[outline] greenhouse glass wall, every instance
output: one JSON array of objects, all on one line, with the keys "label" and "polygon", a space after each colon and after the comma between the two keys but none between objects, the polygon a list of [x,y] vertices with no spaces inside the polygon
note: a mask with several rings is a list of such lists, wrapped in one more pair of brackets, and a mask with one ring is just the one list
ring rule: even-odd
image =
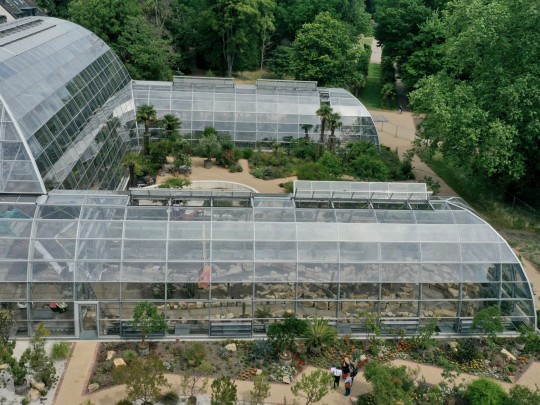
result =
[{"label": "greenhouse glass wall", "polygon": [[363,312],[380,313],[384,332],[401,328],[412,334],[425,322],[435,317],[441,334],[471,333],[472,317],[486,306],[499,305],[507,331],[515,331],[521,324],[535,325],[535,314],[531,288],[520,262],[504,240],[493,229],[457,199],[431,199],[424,185],[373,183],[298,183],[294,194],[268,195],[236,191],[137,189],[127,193],[56,190],[43,196],[3,196],[0,201],[0,298],[4,306],[13,308],[17,315],[16,335],[30,336],[38,323],[44,323],[53,335],[80,338],[126,337],[133,333],[130,323],[135,305],[142,300],[152,301],[167,318],[169,336],[263,336],[269,324],[287,317],[325,317],[343,334],[364,334]]},{"label": "greenhouse glass wall", "polygon": [[[316,112],[323,103],[327,103],[341,116],[342,126],[335,131],[335,135],[342,143],[360,139],[378,145],[378,136],[372,117],[365,107],[347,90],[335,88],[317,88],[316,82],[273,80],[257,80],[256,85],[237,85],[232,78],[175,77],[173,82],[159,82],[133,81],[133,95],[136,106],[146,104],[153,105],[160,116],[172,114],[178,117],[182,123],[181,134],[191,139],[196,139],[206,127],[214,127],[221,135],[230,135],[237,145],[253,146],[258,142],[275,142],[286,143],[296,139],[307,137],[318,142],[320,134],[320,119]],[[327,126],[326,137],[331,132]]]},{"label": "greenhouse glass wall", "polygon": [[79,189],[115,189],[125,172],[119,163],[124,153],[130,147],[130,135],[136,137],[133,100],[131,94],[131,80],[121,61],[105,43],[90,31],[68,21],[45,17],[30,17],[0,25],[0,193],[41,193],[53,188]]}]

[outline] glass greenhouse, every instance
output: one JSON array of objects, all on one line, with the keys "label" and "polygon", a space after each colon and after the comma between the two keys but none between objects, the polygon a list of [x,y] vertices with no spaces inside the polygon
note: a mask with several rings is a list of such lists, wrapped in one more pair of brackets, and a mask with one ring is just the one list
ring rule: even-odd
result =
[{"label": "glass greenhouse", "polygon": [[86,338],[124,336],[132,330],[129,324],[135,305],[142,300],[154,302],[165,314],[171,335],[250,336],[264,333],[270,323],[288,316],[328,318],[343,333],[363,333],[365,329],[359,312],[379,312],[386,332],[398,327],[413,334],[424,321],[436,316],[440,334],[470,333],[473,315],[488,305],[500,306],[507,331],[514,331],[521,324],[535,325],[535,314],[531,288],[523,268],[506,242],[487,224],[457,199],[430,199],[424,185],[373,183],[297,183],[294,195],[268,195],[235,191],[139,189],[124,193],[100,191],[55,191],[43,196],[2,196],[0,203],[0,242],[2,246],[0,295],[5,304],[17,309],[17,335],[29,335],[38,323],[44,322],[54,335]]},{"label": "glass greenhouse", "polygon": [[[365,107],[351,94],[347,90],[336,88],[317,88],[317,82],[311,82],[258,79],[256,85],[237,85],[232,78],[175,77],[173,82],[159,82],[133,81],[133,95],[136,106],[147,104],[153,105],[160,116],[167,114],[176,115],[182,123],[181,134],[193,140],[207,127],[212,127],[222,134],[230,135],[237,145],[253,146],[258,142],[289,142],[294,139],[308,137],[315,141],[319,140],[320,130],[320,119],[316,112],[323,103],[327,103],[340,115],[343,126],[335,131],[335,135],[343,142],[354,140],[363,140],[379,145],[377,132],[372,117]],[[326,128],[327,136],[330,131]]]},{"label": "glass greenhouse", "polygon": [[30,17],[0,25],[0,193],[42,193],[51,188],[109,189],[117,187],[125,172],[118,163],[130,145],[130,135],[135,136],[134,110],[131,92],[131,80],[123,64],[108,46],[93,33],[71,22],[47,17]]}]

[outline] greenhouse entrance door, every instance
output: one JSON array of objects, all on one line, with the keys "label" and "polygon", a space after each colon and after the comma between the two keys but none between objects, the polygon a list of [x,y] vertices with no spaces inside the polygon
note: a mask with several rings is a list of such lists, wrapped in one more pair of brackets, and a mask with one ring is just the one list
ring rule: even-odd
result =
[{"label": "greenhouse entrance door", "polygon": [[93,303],[85,302],[83,303],[76,303],[77,310],[76,313],[78,316],[78,327],[77,329],[80,339],[98,339],[98,327],[99,323],[98,314],[98,302]]}]

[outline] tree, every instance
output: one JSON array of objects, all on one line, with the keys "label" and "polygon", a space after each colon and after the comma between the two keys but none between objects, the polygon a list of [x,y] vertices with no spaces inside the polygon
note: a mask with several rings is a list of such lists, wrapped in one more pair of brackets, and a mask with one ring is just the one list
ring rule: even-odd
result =
[{"label": "tree", "polygon": [[325,12],[318,15],[313,22],[305,24],[299,31],[293,44],[292,63],[292,71],[296,79],[318,81],[319,85],[326,86],[347,86],[360,81],[359,76],[366,75],[368,66],[367,50],[357,42],[346,24],[333,18],[330,13]]},{"label": "tree", "polygon": [[42,382],[47,389],[52,387],[52,386],[55,381],[56,370],[50,356],[47,355],[45,348],[45,339],[50,333],[43,323],[39,323],[34,332],[34,335],[30,341],[30,347],[26,349],[21,357],[20,364],[28,363],[28,369],[32,375],[35,381]]},{"label": "tree", "polygon": [[218,37],[222,47],[222,53],[227,67],[226,74],[231,78],[239,59],[252,42],[256,43],[253,28],[259,25],[260,17],[259,4],[269,4],[269,0],[214,0],[210,2],[210,7],[205,10],[204,15],[212,30]]},{"label": "tree", "polygon": [[537,113],[540,109],[540,94],[537,86],[540,68],[536,62],[540,56],[540,32],[531,28],[540,24],[540,16],[536,13],[537,5],[524,0],[509,1],[501,0],[484,1],[478,0],[458,0],[448,4],[447,11],[442,14],[442,27],[445,37],[442,63],[444,70],[419,81],[417,90],[411,94],[411,102],[415,112],[428,114],[419,131],[423,146],[429,154],[442,154],[445,160],[463,172],[504,191],[527,193],[538,189],[537,181],[540,168],[537,163],[540,150],[540,118]]},{"label": "tree", "polygon": [[171,137],[178,136],[178,131],[181,127],[181,122],[177,116],[173,114],[165,114],[160,121],[160,126],[162,126],[165,130],[168,136]]},{"label": "tree", "polygon": [[306,400],[305,405],[309,405],[316,402],[320,401],[323,397],[327,395],[331,388],[333,383],[333,375],[329,372],[319,369],[318,369],[308,374],[303,374],[300,380],[291,386],[291,390],[295,397],[301,396]]},{"label": "tree", "polygon": [[206,161],[211,165],[212,158],[216,156],[220,151],[220,145],[218,136],[216,131],[212,128],[205,128],[204,135],[200,138],[198,147],[202,155],[206,157]]},{"label": "tree", "polygon": [[290,350],[296,337],[303,335],[308,326],[306,321],[294,317],[290,317],[279,323],[273,323],[269,326],[267,334],[268,338],[268,341],[277,352],[281,352]]},{"label": "tree", "polygon": [[223,376],[214,380],[211,385],[212,390],[211,401],[211,405],[235,405],[237,398],[237,385],[229,378],[231,377]]},{"label": "tree", "polygon": [[147,301],[141,301],[136,305],[134,309],[132,325],[134,329],[140,329],[141,339],[140,347],[144,349],[148,347],[146,340],[147,335],[153,333],[166,331],[167,327],[164,314],[162,313],[158,313],[157,306]]},{"label": "tree", "polygon": [[66,19],[68,18],[68,6],[72,0],[37,0],[37,4],[39,8],[45,12],[48,16],[52,17],[56,17]]},{"label": "tree", "polygon": [[144,124],[143,143],[143,147],[142,154],[146,156],[149,154],[150,136],[150,124],[156,121],[156,112],[155,108],[151,105],[143,104],[138,107],[136,111],[136,118],[137,122],[141,122]]},{"label": "tree", "polygon": [[274,11],[276,7],[276,3],[272,0],[268,0],[259,2],[259,31],[260,33],[259,38],[260,60],[260,72],[261,78],[264,63],[266,59],[266,54],[268,50],[272,44],[271,39],[273,34],[275,30],[274,21]]},{"label": "tree", "polygon": [[1,343],[5,345],[9,342],[10,335],[14,326],[16,325],[15,316],[14,312],[12,308],[0,308],[0,333]]},{"label": "tree", "polygon": [[415,387],[414,383],[419,370],[411,371],[405,366],[398,367],[390,365],[385,365],[381,363],[373,361],[366,365],[364,369],[364,375],[367,381],[371,383],[373,388],[372,394],[377,400],[377,405],[392,405],[399,402],[406,404],[412,404],[415,391]]},{"label": "tree", "polygon": [[97,35],[116,50],[119,50],[116,46],[118,40],[125,31],[130,17],[137,17],[141,11],[137,0],[110,0],[106,1],[100,0],[73,0],[69,5],[69,13],[70,19],[86,28]]},{"label": "tree", "polygon": [[146,20],[142,15],[127,18],[125,29],[120,35],[115,46],[117,52],[126,67],[132,78],[142,80],[171,80],[172,76],[172,71],[170,66],[174,64],[174,53],[171,42],[169,38],[162,38],[157,28]]},{"label": "tree", "polygon": [[506,394],[503,388],[496,382],[483,377],[480,377],[469,384],[466,390],[465,396],[469,400],[471,405],[503,405],[506,400]]},{"label": "tree", "polygon": [[540,403],[540,390],[537,385],[534,390],[525,386],[515,385],[510,389],[505,405],[513,405],[517,404],[524,405],[536,405]]},{"label": "tree", "polygon": [[473,321],[472,325],[473,329],[480,331],[483,335],[487,335],[491,341],[496,339],[498,333],[504,331],[504,327],[501,316],[501,312],[499,306],[495,305],[488,307],[481,310],[473,317]]},{"label": "tree", "polygon": [[325,143],[325,130],[326,124],[328,120],[333,112],[332,108],[329,104],[323,103],[320,107],[316,112],[316,114],[320,117],[321,125],[321,129],[319,141],[320,145]]},{"label": "tree", "polygon": [[[180,385],[183,395],[188,395],[193,398],[197,392],[205,392],[208,385],[208,378],[214,370],[214,368],[208,361],[204,360],[196,367],[188,367],[182,375]],[[200,382],[199,386],[197,384]]]},{"label": "tree", "polygon": [[332,112],[329,116],[327,120],[327,122],[331,132],[328,145],[330,150],[334,150],[336,142],[335,131],[337,129],[341,128],[343,124],[342,123],[340,114],[336,112]]},{"label": "tree", "polygon": [[115,377],[118,382],[126,384],[126,388],[127,398],[132,401],[137,401],[141,400],[143,404],[151,404],[159,399],[162,389],[171,387],[165,376],[166,368],[157,354],[151,354],[143,357],[138,357],[132,361],[129,365],[115,369]]},{"label": "tree", "polygon": [[129,151],[124,156],[122,160],[122,165],[127,166],[129,172],[130,180],[129,178],[130,187],[136,187],[136,180],[137,176],[141,176],[143,174],[144,158],[138,153],[134,151]]},{"label": "tree", "polygon": [[255,375],[253,378],[253,388],[249,394],[249,401],[250,405],[264,405],[265,400],[270,396],[270,383],[266,382],[263,375]]}]

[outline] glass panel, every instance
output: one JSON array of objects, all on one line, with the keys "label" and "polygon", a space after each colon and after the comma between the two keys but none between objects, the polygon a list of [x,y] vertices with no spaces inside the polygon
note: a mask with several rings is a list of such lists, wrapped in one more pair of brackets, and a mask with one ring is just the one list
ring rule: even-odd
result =
[{"label": "glass panel", "polygon": [[325,261],[338,262],[338,244],[335,242],[298,242],[298,261]]},{"label": "glass panel", "polygon": [[179,281],[205,284],[209,283],[210,272],[208,271],[208,276],[203,275],[205,274],[203,270],[205,266],[203,262],[194,262],[178,263],[168,262],[168,268],[167,281]]},{"label": "glass panel", "polygon": [[125,238],[130,239],[166,239],[167,224],[166,222],[152,221],[125,221]]},{"label": "glass panel", "polygon": [[295,242],[267,242],[255,242],[255,261],[296,261],[297,257],[297,248]]},{"label": "glass panel", "polygon": [[380,241],[418,241],[418,234],[416,225],[396,224],[379,224],[379,233]]},{"label": "glass panel", "polygon": [[461,260],[460,245],[456,243],[421,243],[422,257],[422,261],[427,262],[431,261],[436,262],[460,262]]},{"label": "glass panel", "polygon": [[415,264],[407,264],[403,263],[397,264],[381,264],[381,281],[396,282],[418,282],[419,278],[420,266]]},{"label": "glass panel", "polygon": [[500,262],[500,253],[498,248],[498,244],[494,243],[471,243],[467,244],[463,243],[461,245],[462,260],[465,262],[469,261],[474,262]]},{"label": "glass panel", "polygon": [[418,243],[380,243],[381,255],[381,261],[411,262],[418,261],[420,260],[420,251]]},{"label": "glass panel", "polygon": [[500,239],[493,229],[487,225],[459,225],[460,240],[464,241],[477,242],[492,242],[499,241]]},{"label": "glass panel", "polygon": [[457,282],[461,280],[461,268],[460,264],[451,264],[453,263],[443,264],[434,263],[432,264],[422,264],[422,272],[420,281],[424,283],[441,282]]},{"label": "glass panel", "polygon": [[340,282],[377,282],[380,280],[380,276],[379,272],[380,266],[379,264],[353,264],[341,263],[340,278]]},{"label": "glass panel", "polygon": [[433,300],[449,300],[447,299],[455,300],[459,299],[459,284],[455,283],[433,283],[428,284],[422,284],[422,299]]},{"label": "glass panel", "polygon": [[254,263],[213,263],[211,267],[212,270],[211,275],[211,279],[212,283],[217,282],[228,281],[232,282],[233,281],[240,282],[246,281],[250,281],[253,279]]},{"label": "glass panel", "polygon": [[442,242],[454,242],[459,241],[458,229],[456,225],[434,225],[427,224],[423,225],[418,225],[419,237],[421,241]]},{"label": "glass panel", "polygon": [[219,241],[213,240],[211,248],[211,257],[213,261],[218,260],[253,260],[253,241]]},{"label": "glass panel", "polygon": [[296,241],[296,231],[294,226],[284,226],[283,223],[277,223],[259,222],[255,224],[255,240],[260,241],[268,240],[269,241],[274,241],[278,240],[285,241]]},{"label": "glass panel", "polygon": [[365,243],[358,242],[340,242],[340,261],[345,262],[375,262],[379,261],[379,243],[370,242],[372,243],[364,242]]},{"label": "glass panel", "polygon": [[162,261],[166,259],[166,241],[130,240],[124,240],[124,259],[128,260],[130,259],[135,260],[156,261],[154,260]]},{"label": "glass panel", "polygon": [[124,262],[122,268],[122,279],[132,281],[165,281],[165,273],[166,265],[163,263],[158,263]]},{"label": "glass panel", "polygon": [[255,281],[268,281],[283,282],[284,280],[291,281],[297,281],[297,263],[255,263]]},{"label": "glass panel", "polygon": [[339,265],[336,263],[298,263],[298,281],[318,281],[337,282],[339,279]]}]

